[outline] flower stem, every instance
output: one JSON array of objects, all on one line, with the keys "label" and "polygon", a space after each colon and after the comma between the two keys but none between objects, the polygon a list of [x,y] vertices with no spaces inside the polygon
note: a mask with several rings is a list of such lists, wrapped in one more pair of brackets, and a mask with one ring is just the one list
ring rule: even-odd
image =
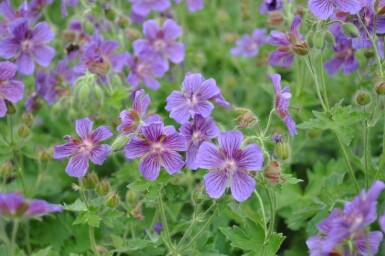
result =
[{"label": "flower stem", "polygon": [[98,253],[96,242],[95,239],[94,228],[91,226],[89,226],[89,237],[91,246],[94,253],[94,254],[98,256],[99,255],[99,251]]},{"label": "flower stem", "polygon": [[161,218],[164,229],[165,234],[166,238],[166,241],[165,241],[168,248],[172,251],[173,251],[173,246],[171,241],[171,237],[169,231],[166,217],[165,212],[162,196],[162,188],[159,193],[158,204]]},{"label": "flower stem", "polygon": [[191,247],[192,244],[200,237],[202,233],[206,231],[206,230],[210,225],[215,218],[217,214],[218,208],[218,206],[216,206],[216,207],[209,219],[207,220],[205,224],[200,230],[191,240],[182,250],[182,251],[187,249],[187,248]]},{"label": "flower stem", "polygon": [[355,177],[354,171],[350,163],[349,158],[348,156],[345,148],[341,141],[340,137],[339,136],[336,132],[335,134],[338,142],[343,154],[346,165],[348,169],[350,175],[353,181],[353,183],[357,193],[361,190],[360,189],[359,186]]},{"label": "flower stem", "polygon": [[262,216],[263,224],[265,235],[265,240],[268,235],[268,231],[266,217],[265,211],[264,207],[263,202],[257,190],[254,190],[254,194],[255,194],[257,198],[262,212]]},{"label": "flower stem", "polygon": [[307,61],[305,57],[304,59],[305,63],[309,70],[314,80],[316,89],[317,95],[320,101],[322,108],[326,111],[327,109],[325,104],[321,95],[320,89],[317,76],[311,64],[311,60],[309,56]]},{"label": "flower stem", "polygon": [[370,132],[370,128],[368,123],[366,121],[364,129],[364,151],[365,169],[365,175],[366,189],[370,188],[369,187],[369,180],[370,162],[370,135],[369,137]]},{"label": "flower stem", "polygon": [[15,256],[16,255],[15,250],[16,252],[16,238],[18,230],[19,225],[19,221],[16,219],[13,221],[13,225],[11,239],[11,243],[10,254],[11,256]]},{"label": "flower stem", "polygon": [[177,246],[177,249],[180,248],[180,247],[183,243],[194,227],[197,221],[198,204],[195,204],[194,209],[193,217],[189,226],[186,231],[183,235]]},{"label": "flower stem", "polygon": [[[382,155],[377,171],[375,176],[375,180],[377,179],[380,173],[383,169],[385,165],[385,119],[384,117],[384,121],[383,138],[383,144]],[[385,115],[384,116],[385,118]]]},{"label": "flower stem", "polygon": [[323,55],[321,51],[320,58],[320,74],[321,82],[323,97],[324,102],[326,107],[329,112],[330,109],[326,88],[324,73]]},{"label": "flower stem", "polygon": [[274,195],[274,191],[272,196],[270,189],[265,186],[264,187],[264,188],[266,192],[269,203],[270,209],[270,221],[269,226],[268,235],[269,236],[265,237],[265,244],[271,236],[274,230],[275,214],[275,200],[273,199]]}]

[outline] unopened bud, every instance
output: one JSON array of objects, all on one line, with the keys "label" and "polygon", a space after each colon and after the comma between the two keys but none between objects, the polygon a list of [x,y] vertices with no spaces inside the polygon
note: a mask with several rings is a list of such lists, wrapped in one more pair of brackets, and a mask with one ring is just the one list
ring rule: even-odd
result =
[{"label": "unopened bud", "polygon": [[103,196],[107,194],[110,190],[110,185],[108,180],[106,179],[101,180],[97,185],[96,188],[96,192],[99,196]]},{"label": "unopened bud", "polygon": [[33,117],[31,113],[27,112],[23,114],[21,118],[23,124],[24,123],[27,127],[31,127],[33,123]]},{"label": "unopened bud", "polygon": [[301,56],[304,56],[308,54],[309,50],[309,45],[308,47],[307,42],[300,42],[302,43],[298,43],[294,45],[292,45],[292,51]]},{"label": "unopened bud", "polygon": [[199,204],[201,201],[202,196],[202,192],[203,188],[201,183],[199,183],[196,187],[194,191],[193,190],[192,199],[195,204]]},{"label": "unopened bud", "polygon": [[324,37],[322,32],[321,31],[317,31],[314,35],[314,47],[317,49],[321,50],[323,49],[325,44],[324,43]]},{"label": "unopened bud", "polygon": [[326,42],[327,42],[332,45],[336,44],[335,43],[335,38],[333,34],[329,31],[327,30],[324,34],[324,35]]},{"label": "unopened bud", "polygon": [[308,43],[308,46],[311,48],[315,47],[314,46],[314,37],[315,33],[312,31],[310,31],[307,35],[306,39]]},{"label": "unopened bud", "polygon": [[41,148],[43,149],[39,149],[37,153],[38,155],[38,159],[42,162],[46,162],[50,160],[51,158],[52,160],[52,150],[48,149]]},{"label": "unopened bud", "polygon": [[17,132],[20,138],[24,138],[28,137],[29,133],[30,135],[30,131],[29,129],[26,125],[22,124],[18,127],[18,128]]},{"label": "unopened bud", "polygon": [[126,194],[126,202],[129,204],[133,205],[137,204],[139,197],[137,192],[132,190],[128,190]]},{"label": "unopened bud", "polygon": [[99,182],[99,179],[96,173],[94,172],[90,172],[92,173],[88,173],[82,180],[83,186],[84,188],[89,190],[94,189]]},{"label": "unopened bud", "polygon": [[103,7],[105,16],[109,21],[113,21],[114,20],[116,16],[116,12],[112,9],[110,4],[106,3],[104,3]]},{"label": "unopened bud", "polygon": [[284,20],[282,13],[279,11],[271,11],[273,12],[269,12],[268,22],[270,26],[277,26],[281,24]]},{"label": "unopened bud", "polygon": [[275,148],[275,152],[277,156],[278,157],[283,160],[285,160],[289,158],[290,152],[290,148],[288,143],[286,142],[282,142],[277,143]]},{"label": "unopened bud", "polygon": [[374,57],[374,53],[372,49],[364,49],[364,54],[365,58],[370,59]]},{"label": "unopened bud", "polygon": [[10,176],[8,175],[12,172],[13,164],[12,166],[11,162],[6,162],[2,164],[1,163],[0,170],[0,177],[5,177]]},{"label": "unopened bud", "polygon": [[281,173],[281,169],[279,164],[278,161],[273,160],[271,161],[270,161],[268,165],[264,171],[264,175],[267,179],[269,181],[272,183],[276,184],[279,183]]},{"label": "unopened bud", "polygon": [[359,36],[360,35],[359,31],[357,27],[351,23],[344,23],[342,26],[343,31],[347,36],[351,38],[355,38]]},{"label": "unopened bud", "polygon": [[116,192],[109,192],[106,196],[105,201],[106,199],[106,206],[110,208],[115,208],[119,203],[120,199],[118,195],[117,196]]},{"label": "unopened bud", "polygon": [[127,17],[120,15],[117,19],[117,24],[120,28],[124,29],[124,28],[128,27],[128,26],[130,23],[130,19]]},{"label": "unopened bud", "polygon": [[368,105],[371,101],[371,97],[369,93],[366,91],[362,90],[358,92],[356,96],[356,100],[357,104],[363,106]]},{"label": "unopened bud", "polygon": [[229,22],[230,18],[229,15],[226,10],[222,8],[223,9],[220,9],[217,13],[217,19],[220,25],[221,24]]},{"label": "unopened bud", "polygon": [[140,38],[141,34],[139,30],[133,28],[129,28],[127,34],[128,32],[127,36],[128,34],[128,39],[131,41],[133,41],[139,38]]},{"label": "unopened bud", "polygon": [[128,142],[131,136],[129,135],[123,135],[119,137],[112,143],[111,147],[111,151],[119,151],[123,149],[124,147]]},{"label": "unopened bud", "polygon": [[236,119],[236,120],[238,123],[238,128],[251,128],[257,124],[258,122],[258,118],[251,110],[244,108],[237,108],[236,107],[235,112],[239,113],[239,114]]},{"label": "unopened bud", "polygon": [[378,95],[385,95],[385,82],[382,81],[382,82],[377,83],[375,87],[375,90]]},{"label": "unopened bud", "polygon": [[11,102],[7,100],[5,100],[7,110],[6,114],[7,112],[7,115],[12,115],[16,113],[16,109],[15,105]]}]

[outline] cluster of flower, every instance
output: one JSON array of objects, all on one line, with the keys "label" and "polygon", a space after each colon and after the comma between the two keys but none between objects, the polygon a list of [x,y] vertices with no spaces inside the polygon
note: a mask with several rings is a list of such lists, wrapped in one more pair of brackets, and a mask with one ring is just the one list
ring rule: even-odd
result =
[{"label": "cluster of flower", "polygon": [[[385,186],[384,182],[376,181],[370,189],[366,192],[364,190],[350,202],[345,203],[343,210],[335,208],[331,214],[317,225],[318,230],[323,234],[311,237],[307,240],[307,244],[310,250],[310,255],[314,256],[331,255],[377,255],[380,244],[383,239],[383,234],[379,231],[369,231],[368,227],[377,220],[377,200]],[[385,233],[385,213],[380,219],[380,224],[381,228]]]}]

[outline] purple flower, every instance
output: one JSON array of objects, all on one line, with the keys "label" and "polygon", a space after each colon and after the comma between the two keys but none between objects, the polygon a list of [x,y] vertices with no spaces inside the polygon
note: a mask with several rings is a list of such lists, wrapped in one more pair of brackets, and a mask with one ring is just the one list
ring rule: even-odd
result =
[{"label": "purple flower", "polygon": [[342,70],[344,74],[347,74],[355,72],[359,67],[359,63],[356,57],[355,56],[355,51],[352,47],[352,45],[351,40],[341,40],[339,43],[338,40],[333,48],[335,52],[335,56],[331,59],[325,62],[324,66],[327,72],[332,76],[340,69]]},{"label": "purple flower", "polygon": [[92,38],[91,42],[84,46],[82,54],[80,59],[80,63],[74,67],[74,71],[79,74],[84,74],[88,70],[93,73],[101,75],[107,74],[111,67],[116,72],[121,72],[122,68],[125,61],[125,54],[114,54],[114,52],[118,47],[118,43],[114,41],[103,41],[102,37],[95,34]]},{"label": "purple flower", "polygon": [[152,11],[164,11],[171,6],[171,3],[167,0],[129,0],[130,3],[132,3],[132,11],[142,16],[146,16]]},{"label": "purple flower", "polygon": [[76,120],[76,131],[81,139],[76,139],[70,136],[65,136],[64,138],[68,143],[59,146],[55,146],[54,155],[54,159],[61,159],[69,156],[70,160],[66,168],[66,171],[69,176],[81,178],[85,175],[89,166],[89,158],[95,164],[102,165],[109,154],[110,150],[110,146],[105,144],[100,145],[99,143],[104,140],[111,138],[112,134],[107,126],[101,126],[94,130],[92,130],[93,123],[87,118]]},{"label": "purple flower", "polygon": [[23,4],[19,7],[17,11],[13,10],[11,2],[9,0],[5,0],[5,1],[0,2],[0,13],[2,18],[3,18],[0,22],[0,37],[5,37],[10,35],[8,27],[9,24],[14,21],[20,18],[24,18],[28,19],[30,15],[25,5],[26,4]]},{"label": "purple flower", "polygon": [[140,127],[144,124],[150,123],[152,122],[161,121],[160,116],[156,114],[148,116],[146,114],[147,108],[150,103],[150,99],[149,95],[144,95],[144,90],[140,90],[135,92],[133,105],[131,109],[121,111],[120,115],[120,119],[122,123],[117,127],[117,131],[118,131],[123,135],[127,135],[136,132],[140,131]]},{"label": "purple flower", "polygon": [[282,0],[263,0],[263,1],[259,8],[259,12],[262,14],[266,14],[268,12],[274,11],[282,9]]},{"label": "purple flower", "polygon": [[154,122],[147,125],[143,125],[141,129],[142,133],[141,135],[132,137],[124,149],[126,158],[131,159],[140,157],[139,169],[145,179],[154,180],[159,176],[161,166],[163,166],[170,175],[174,174],[182,169],[184,165],[184,162],[181,155],[175,151],[186,151],[186,139],[180,134],[176,132],[174,126],[168,126],[164,127],[163,122]]},{"label": "purple flower", "polygon": [[350,250],[348,246],[349,240],[353,240],[353,253],[355,254],[368,255],[369,248],[372,255],[376,255],[378,251],[380,242],[382,241],[383,237],[382,232],[376,231],[366,233],[365,228],[374,222],[377,218],[376,209],[377,203],[377,199],[382,191],[385,187],[384,183],[380,181],[376,181],[366,194],[364,190],[350,202],[345,204],[343,211],[336,209],[325,219],[320,222],[317,227],[321,234],[320,236],[313,236],[307,240],[307,244],[310,251],[310,255],[323,255],[327,256],[331,253],[335,253],[339,255],[350,255]]},{"label": "purple flower", "polygon": [[160,28],[156,20],[150,20],[146,21],[143,25],[143,32],[145,36],[145,39],[140,39],[136,40],[133,44],[134,51],[136,55],[140,55],[151,56],[155,62],[161,62],[168,70],[168,59],[175,64],[180,63],[184,60],[185,50],[184,44],[176,41],[176,39],[180,36],[182,32],[182,28],[171,19],[167,19]]},{"label": "purple flower", "polygon": [[298,29],[301,23],[301,17],[298,15],[294,17],[290,30],[290,31],[287,35],[282,32],[275,30],[271,31],[269,40],[268,41],[271,45],[275,46],[279,46],[279,48],[271,53],[269,58],[269,62],[272,66],[276,66],[280,65],[284,67],[288,67],[292,64],[295,53],[302,56],[307,54],[309,49],[307,43],[304,39],[303,35],[298,32]]},{"label": "purple flower", "polygon": [[154,226],[154,231],[159,234],[160,234],[163,229],[163,226],[161,222],[157,222]]},{"label": "purple flower", "polygon": [[15,217],[43,216],[44,215],[53,212],[61,212],[62,210],[61,206],[57,205],[51,204],[43,200],[37,199],[28,201],[23,196],[16,193],[0,193],[0,215]]},{"label": "purple flower", "polygon": [[34,61],[46,68],[50,63],[55,54],[55,50],[51,47],[47,46],[46,43],[51,42],[54,36],[47,22],[41,22],[37,24],[33,30],[30,30],[28,22],[26,19],[20,19],[8,25],[11,35],[5,38],[0,41],[0,56],[6,59],[16,57],[16,64],[20,73],[28,75],[33,74],[35,67]]},{"label": "purple flower", "polygon": [[166,110],[170,112],[170,117],[176,121],[181,124],[185,123],[189,120],[191,116],[197,113],[204,117],[208,117],[211,113],[214,107],[214,105],[209,101],[215,101],[214,97],[218,97],[218,95],[223,98],[220,94],[220,90],[217,86],[215,80],[212,78],[205,80],[201,74],[187,74],[184,79],[182,86],[183,92],[174,91],[167,97],[166,102],[167,100]]},{"label": "purple flower", "polygon": [[380,216],[379,222],[381,230],[385,233],[385,211],[381,217]]},{"label": "purple flower", "polygon": [[61,12],[63,17],[64,17],[68,16],[67,6],[73,7],[77,5],[78,4],[78,0],[61,0]]},{"label": "purple flower", "polygon": [[137,87],[141,81],[150,89],[154,90],[159,89],[161,85],[155,78],[159,78],[164,76],[165,72],[167,71],[167,67],[163,65],[163,63],[156,62],[153,58],[145,56],[133,56],[127,53],[125,58],[128,65],[130,69],[130,72],[127,77],[127,81],[132,87]]},{"label": "purple flower", "polygon": [[220,132],[213,119],[210,117],[203,118],[200,114],[195,114],[193,118],[193,123],[186,123],[182,125],[179,129],[182,135],[184,135],[187,141],[186,162],[186,166],[191,169],[194,170],[198,169],[198,166],[196,162],[196,159],[199,147],[204,141],[209,141],[214,138],[217,137]]},{"label": "purple flower", "polygon": [[271,138],[271,140],[275,142],[276,144],[281,142],[282,140],[282,135],[278,133],[274,133]]},{"label": "purple flower", "polygon": [[356,14],[360,11],[361,7],[360,1],[358,0],[309,0],[308,4],[311,11],[314,15],[323,20],[329,19],[328,18],[332,15],[334,8],[336,8],[340,11],[345,12],[352,14]]},{"label": "purple flower", "polygon": [[4,117],[7,111],[6,102],[7,101],[14,103],[18,102],[23,98],[24,88],[24,84],[21,82],[13,79],[16,73],[16,69],[17,69],[16,65],[6,61],[2,61],[0,64],[0,117]]},{"label": "purple flower", "polygon": [[[203,0],[186,0],[188,7],[189,12],[194,12],[200,10],[204,8],[204,4]],[[176,3],[180,3],[182,1],[180,0],[175,0]]]},{"label": "purple flower", "polygon": [[274,87],[275,97],[274,104],[275,102],[275,108],[278,114],[287,127],[290,134],[294,139],[294,135],[298,133],[296,129],[296,125],[291,116],[289,112],[289,100],[291,97],[290,88],[286,86],[282,91],[281,86],[281,76],[278,74],[274,74],[270,76]]},{"label": "purple flower", "polygon": [[231,54],[234,55],[242,55],[245,57],[253,57],[258,55],[259,51],[259,47],[267,42],[267,37],[265,36],[266,32],[266,29],[255,29],[252,35],[251,36],[246,34],[241,39],[236,42],[237,47],[231,49]]},{"label": "purple flower", "polygon": [[219,148],[211,142],[203,142],[198,151],[197,160],[197,165],[201,168],[210,170],[210,172],[204,176],[204,181],[207,193],[212,198],[220,198],[223,194],[228,186],[230,185],[232,195],[236,201],[242,202],[249,198],[255,188],[256,183],[254,179],[247,174],[247,171],[253,171],[260,170],[263,164],[263,155],[260,149],[257,145],[253,144],[248,145],[244,149],[240,149],[243,139],[243,134],[238,131],[231,131],[220,133],[218,138]]}]

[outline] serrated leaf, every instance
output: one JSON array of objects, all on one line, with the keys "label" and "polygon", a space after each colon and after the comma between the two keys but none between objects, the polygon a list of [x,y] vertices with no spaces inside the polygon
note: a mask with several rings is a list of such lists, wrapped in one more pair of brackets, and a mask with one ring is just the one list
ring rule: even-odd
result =
[{"label": "serrated leaf", "polygon": [[350,106],[342,107],[337,104],[328,112],[321,112],[313,111],[313,114],[316,118],[306,121],[296,126],[301,129],[319,129],[324,130],[329,129],[334,131],[344,144],[349,145],[353,137],[353,130],[350,126],[366,119],[370,114],[358,111],[352,111]]},{"label": "serrated leaf", "polygon": [[246,254],[248,255],[269,256],[275,255],[279,248],[281,244],[285,238],[282,234],[273,233],[267,241],[265,241],[265,233],[261,225],[255,223],[249,219],[246,219],[245,223],[240,227],[236,226],[225,228],[219,228],[231,242],[232,246],[240,248],[246,251],[252,251]]},{"label": "serrated leaf", "polygon": [[64,203],[63,208],[64,210],[73,211],[87,211],[87,207],[84,202],[83,202],[79,199],[78,199],[73,203],[68,205]]},{"label": "serrated leaf", "polygon": [[48,256],[51,250],[51,246],[48,247],[43,249],[42,249],[37,252],[34,253],[30,256]]},{"label": "serrated leaf", "polygon": [[101,219],[99,216],[92,212],[81,212],[78,217],[77,217],[73,223],[73,225],[82,224],[88,224],[89,226],[98,227],[100,227],[99,226]]}]

